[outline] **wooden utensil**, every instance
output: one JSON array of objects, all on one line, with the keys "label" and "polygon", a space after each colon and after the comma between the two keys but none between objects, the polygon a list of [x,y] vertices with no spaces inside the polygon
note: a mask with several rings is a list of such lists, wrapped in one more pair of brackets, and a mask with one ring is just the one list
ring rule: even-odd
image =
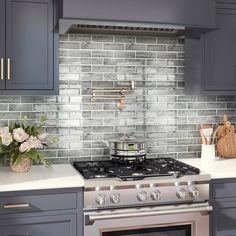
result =
[{"label": "wooden utensil", "polygon": [[200,129],[200,133],[203,146],[204,145],[208,144],[207,143],[207,141],[203,133],[203,129]]},{"label": "wooden utensil", "polygon": [[215,144],[215,141],[217,133],[219,129],[219,126],[218,126],[213,133],[212,138],[212,144]]}]

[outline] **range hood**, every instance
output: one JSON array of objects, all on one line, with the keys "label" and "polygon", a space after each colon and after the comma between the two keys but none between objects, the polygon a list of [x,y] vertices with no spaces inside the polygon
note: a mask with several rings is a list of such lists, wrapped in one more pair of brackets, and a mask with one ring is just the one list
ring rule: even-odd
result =
[{"label": "range hood", "polygon": [[129,22],[94,21],[82,20],[71,20],[64,22],[60,22],[60,30],[61,32],[63,27],[66,30],[62,33],[71,34],[111,34],[128,35],[126,34],[133,35],[140,35],[155,36],[159,35],[164,36],[180,36],[184,34],[190,30],[189,28],[174,25],[156,24],[133,23]]},{"label": "range hood", "polygon": [[185,34],[192,31],[201,33],[215,28],[216,20],[216,11],[215,0],[63,0],[62,10],[59,25],[59,32],[63,34],[66,33],[88,33],[111,34],[151,35],[156,35],[177,36]]}]

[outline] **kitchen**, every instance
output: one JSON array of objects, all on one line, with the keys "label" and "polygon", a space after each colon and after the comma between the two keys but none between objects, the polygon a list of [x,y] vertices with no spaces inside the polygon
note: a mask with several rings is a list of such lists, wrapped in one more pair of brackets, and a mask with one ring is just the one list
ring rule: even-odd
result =
[{"label": "kitchen", "polygon": [[[235,107],[235,60],[233,29],[234,1],[217,1],[217,17],[225,10],[231,19],[222,18],[223,25],[228,20],[229,28],[216,30],[215,14],[215,1],[175,1],[157,1],[164,8],[151,6],[156,2],[150,0],[148,4],[141,1],[136,1],[135,12],[132,1],[118,1],[109,12],[105,7],[110,5],[105,0],[95,5],[94,1],[80,1],[64,0],[59,19],[55,20],[59,11],[51,1],[43,0],[38,2],[49,3],[46,9],[53,14],[37,15],[38,11],[45,14],[45,8],[27,7],[27,1],[21,6],[22,1],[1,1],[0,17],[4,16],[0,29],[4,28],[7,33],[0,35],[0,51],[2,76],[0,103],[0,127],[27,116],[30,123],[35,123],[41,115],[47,114],[47,132],[60,138],[58,144],[46,148],[44,152],[52,162],[54,168],[35,167],[27,174],[15,176],[3,167],[1,176],[4,181],[0,185],[1,207],[5,204],[29,203],[34,206],[26,209],[10,209],[0,210],[0,235],[60,235],[92,235],[84,231],[96,225],[89,222],[86,226],[87,212],[82,217],[84,183],[77,171],[67,164],[77,161],[107,161],[110,157],[109,140],[117,139],[128,133],[146,141],[147,158],[171,158],[184,160],[200,169],[201,145],[199,130],[199,124],[223,124],[223,115],[227,114],[232,123],[236,122]],[[189,223],[185,228],[172,228],[168,231],[162,227],[159,231],[142,231],[110,233],[97,229],[93,235],[169,235],[182,236],[211,235],[208,231],[209,227],[213,235],[235,235],[234,182],[234,159],[215,162],[214,167],[217,172],[216,178],[212,169],[206,170],[213,175],[215,190],[210,196],[207,188],[203,190],[204,202],[210,198],[217,199],[208,206],[201,206],[210,211],[213,204],[213,212],[210,216],[210,227],[206,225],[209,215],[191,214],[183,213],[184,221],[190,221],[203,226],[204,232],[196,231],[196,227]],[[148,223],[154,216],[145,217],[135,217],[137,227]],[[203,62],[200,54],[204,41],[213,48],[204,51],[206,58]],[[162,226],[171,224],[170,215],[159,217]],[[22,14],[32,18],[31,14],[27,14],[27,10],[34,13],[34,22],[38,27],[27,21],[27,17],[21,20]],[[112,21],[109,27],[91,27],[104,23],[101,19]],[[145,21],[160,23],[151,25],[132,23]],[[210,178],[207,173],[204,180],[196,178],[196,183],[203,181],[209,182]],[[119,90],[127,87],[128,93],[113,92],[108,90]],[[178,179],[174,182],[194,182],[194,177],[188,180]],[[123,23],[127,19],[122,28],[114,27],[115,22]],[[143,181],[133,180],[131,185],[141,185]],[[216,38],[225,41],[221,48]],[[99,96],[116,96],[113,100]],[[11,25],[10,20],[14,20],[12,31],[8,30]],[[26,61],[20,58],[27,51]],[[176,15],[179,10],[182,14],[180,20]],[[40,44],[46,38],[48,45]],[[130,190],[136,197],[136,188]],[[45,32],[45,24],[51,24]],[[164,183],[171,184],[169,177]],[[173,194],[176,190],[176,186],[172,186]],[[85,25],[90,23],[90,27],[80,27]],[[124,105],[124,109],[119,109],[119,105]],[[233,37],[224,36],[225,32]],[[52,29],[56,30],[52,38]],[[174,30],[167,30],[171,25]],[[95,94],[95,101],[90,100]],[[99,184],[95,181],[94,189]],[[32,31],[21,31],[25,28]],[[212,78],[217,78],[214,84]],[[146,205],[141,201],[141,207]],[[93,22],[87,21],[91,17]],[[118,228],[125,227],[119,224]],[[87,20],[82,22],[79,18]],[[37,40],[37,46],[33,40]],[[152,225],[157,221],[153,220]]]}]

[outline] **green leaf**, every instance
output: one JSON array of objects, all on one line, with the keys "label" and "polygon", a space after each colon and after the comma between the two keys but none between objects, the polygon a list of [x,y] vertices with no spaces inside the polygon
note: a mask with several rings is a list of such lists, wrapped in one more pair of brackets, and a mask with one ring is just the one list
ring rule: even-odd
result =
[{"label": "green leaf", "polygon": [[41,116],[40,119],[40,123],[45,123],[47,120],[48,119],[46,114],[45,114]]}]

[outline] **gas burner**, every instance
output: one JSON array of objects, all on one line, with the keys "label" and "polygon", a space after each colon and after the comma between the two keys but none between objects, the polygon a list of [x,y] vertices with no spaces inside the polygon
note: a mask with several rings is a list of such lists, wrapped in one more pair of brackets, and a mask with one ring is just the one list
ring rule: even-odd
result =
[{"label": "gas burner", "polygon": [[109,178],[118,178],[124,181],[131,180],[131,179],[138,180],[144,179],[144,178],[169,176],[178,177],[186,175],[197,175],[200,173],[199,169],[183,163],[177,160],[169,158],[161,158],[157,159],[147,159],[141,163],[127,163],[125,166],[124,163],[117,163],[112,160],[108,161],[86,162],[74,162],[74,167],[83,175],[85,179],[92,179],[96,178],[97,179],[102,178],[100,179]]}]

